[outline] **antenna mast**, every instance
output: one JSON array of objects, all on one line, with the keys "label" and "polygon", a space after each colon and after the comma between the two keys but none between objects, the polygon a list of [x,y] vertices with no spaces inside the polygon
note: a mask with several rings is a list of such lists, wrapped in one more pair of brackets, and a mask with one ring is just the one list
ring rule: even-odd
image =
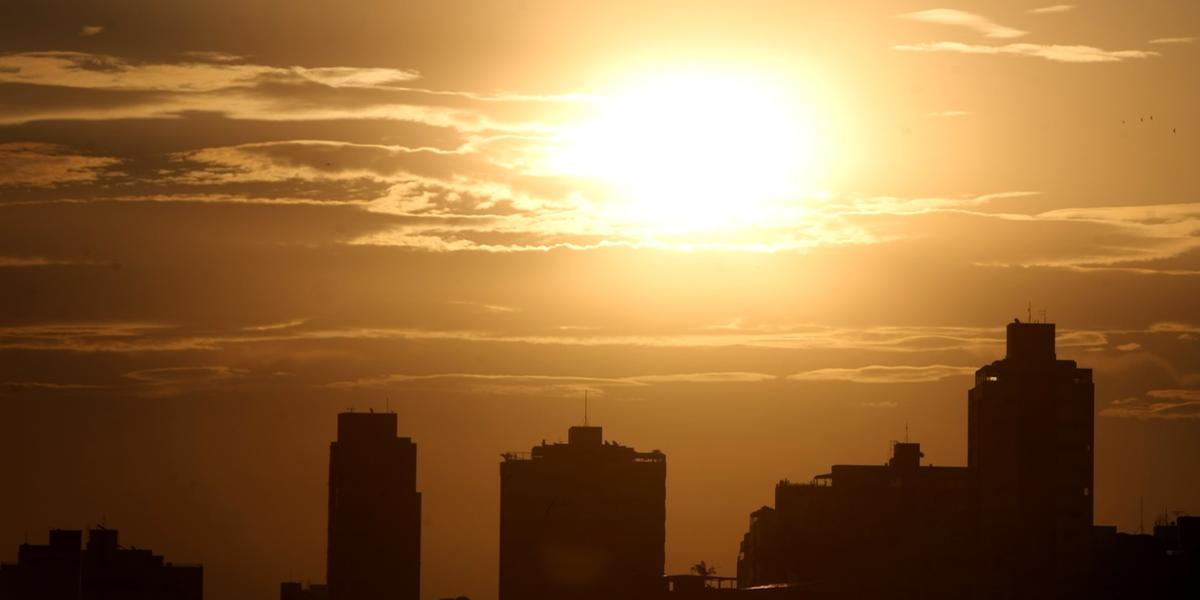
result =
[{"label": "antenna mast", "polygon": [[589,425],[588,416],[588,390],[585,389],[584,408],[584,421],[583,423],[585,427]]}]

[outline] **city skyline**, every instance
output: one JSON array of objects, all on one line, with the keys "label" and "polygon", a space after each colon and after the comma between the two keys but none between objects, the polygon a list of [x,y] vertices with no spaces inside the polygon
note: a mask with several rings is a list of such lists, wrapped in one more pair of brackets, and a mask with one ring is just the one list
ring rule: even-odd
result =
[{"label": "city skyline", "polygon": [[18,543],[53,528],[108,523],[171,559],[205,564],[205,594],[229,600],[275,597],[281,581],[321,581],[325,570],[329,448],[340,412],[396,412],[400,434],[419,444],[423,599],[498,600],[499,454],[554,440],[581,421],[585,394],[592,420],[625,446],[669,455],[664,570],[679,575],[701,561],[732,577],[748,513],[774,502],[773,481],[805,481],[835,465],[884,465],[893,440],[919,440],[927,466],[968,465],[968,391],[979,366],[1004,358],[1006,322],[1057,322],[1057,356],[1094,371],[1094,521],[1150,532],[1157,519],[1200,510],[1200,204],[1200,2],[1095,0],[1084,3],[744,0],[689,1],[445,0],[0,0],[0,473],[5,473],[0,560],[15,560]]},{"label": "city skyline", "polygon": [[[501,599],[578,598],[691,598],[706,591],[705,582],[736,583],[739,592],[883,598],[899,593],[935,598],[1068,598],[1103,592],[1115,597],[1134,592],[1173,598],[1194,586],[1198,517],[1156,519],[1153,536],[1124,534],[1093,519],[1093,371],[1057,357],[1054,323],[1015,319],[1006,326],[1006,356],[980,367],[968,395],[966,467],[922,465],[921,443],[894,440],[884,466],[836,464],[807,483],[779,480],[772,505],[754,510],[737,552],[736,577],[723,577],[703,559],[686,574],[665,571],[666,455],[658,449],[643,453],[604,438],[602,427],[590,424],[585,394],[581,424],[569,427],[567,443],[541,443],[529,451],[500,454],[499,591]],[[389,410],[337,413],[336,438],[329,444],[326,583],[281,582],[279,600],[341,600],[422,597],[422,495],[418,490],[417,444],[398,434],[398,414]],[[147,550],[118,546],[116,530],[92,528],[84,554],[79,553],[80,531],[52,529],[48,546],[21,544],[17,563],[0,563],[0,597],[27,600],[34,589],[55,598],[99,593],[160,594],[172,598],[201,598],[202,566],[175,567]],[[859,573],[863,563],[874,564],[870,578]]]}]

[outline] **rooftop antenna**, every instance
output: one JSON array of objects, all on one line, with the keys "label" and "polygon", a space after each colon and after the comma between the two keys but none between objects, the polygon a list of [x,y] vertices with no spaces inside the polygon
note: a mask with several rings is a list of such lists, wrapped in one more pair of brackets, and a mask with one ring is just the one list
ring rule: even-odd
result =
[{"label": "rooftop antenna", "polygon": [[1033,322],[1032,315],[1032,305],[1031,301],[1028,301],[1027,306],[1027,321],[1029,322]]},{"label": "rooftop antenna", "polygon": [[584,423],[583,423],[585,427],[589,426],[588,413],[588,390],[585,389],[584,408]]},{"label": "rooftop antenna", "polygon": [[1139,495],[1139,534],[1145,534],[1144,525],[1144,497]]}]

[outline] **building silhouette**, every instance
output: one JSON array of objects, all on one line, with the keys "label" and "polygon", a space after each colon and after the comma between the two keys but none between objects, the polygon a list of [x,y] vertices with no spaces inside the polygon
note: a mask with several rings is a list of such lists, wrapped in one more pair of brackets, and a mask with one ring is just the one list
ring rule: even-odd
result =
[{"label": "building silhouette", "polygon": [[203,568],[197,565],[176,565],[164,562],[164,558],[146,549],[126,548],[118,545],[118,530],[97,528],[90,531],[86,547],[81,548],[82,532],[78,530],[51,530],[47,545],[20,544],[16,563],[0,565],[0,600],[200,600],[203,596]]},{"label": "building silhouette", "polygon": [[657,597],[664,590],[665,502],[666,457],[661,451],[642,452],[603,439],[601,427],[578,426],[569,428],[568,442],[537,445],[529,454],[506,453],[501,464],[500,583],[499,600],[601,600]]},{"label": "building silhouette", "polygon": [[306,587],[301,582],[282,582],[280,585],[280,600],[328,600],[329,597],[327,585],[321,584],[311,584]]},{"label": "building silhouette", "polygon": [[755,510],[739,550],[737,576],[739,589],[791,590],[806,597],[909,598],[955,598],[967,594],[969,558],[963,551],[970,547],[971,523],[967,468],[922,466],[919,443],[894,443],[890,460],[885,465],[840,465],[806,483],[779,482],[775,490],[775,506]]},{"label": "building silhouette", "polygon": [[1007,326],[1007,356],[978,370],[968,397],[968,466],[972,479],[972,500],[977,529],[978,581],[982,595],[991,598],[1067,597],[1087,584],[1093,521],[1093,449],[1094,393],[1091,369],[1078,368],[1074,361],[1056,360],[1054,323],[1023,323],[1016,320]]},{"label": "building silhouette", "polygon": [[1015,320],[1006,327],[1006,357],[976,370],[975,385],[968,393],[968,467],[921,467],[919,445],[898,443],[887,466],[839,466],[805,484],[779,483],[774,506],[755,510],[739,556],[739,585],[744,589],[772,587],[802,590],[806,596],[958,598],[1068,598],[1090,593],[1092,581],[1108,580],[1139,588],[1122,577],[1121,557],[1145,561],[1161,571],[1167,563],[1150,558],[1163,544],[1116,534],[1115,528],[1093,528],[1093,459],[1094,391],[1091,371],[1056,357],[1054,324]]},{"label": "building silhouette", "polygon": [[337,440],[330,445],[327,569],[328,596],[332,600],[418,600],[420,589],[421,496],[416,490],[416,445],[408,438],[397,437],[397,417],[395,413],[348,413],[339,413]]}]

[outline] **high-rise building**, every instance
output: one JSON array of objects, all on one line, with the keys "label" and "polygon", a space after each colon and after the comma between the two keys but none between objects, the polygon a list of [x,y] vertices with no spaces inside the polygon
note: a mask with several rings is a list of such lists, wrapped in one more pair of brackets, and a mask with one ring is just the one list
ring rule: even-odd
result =
[{"label": "high-rise building", "polygon": [[118,545],[118,531],[98,527],[90,531],[87,545],[81,549],[82,532],[77,530],[50,530],[48,545],[24,544],[20,545],[16,564],[0,564],[0,600],[69,600],[92,599],[153,600],[200,600],[203,596],[203,568],[197,565],[173,565],[147,549],[127,548]]},{"label": "high-rise building", "polygon": [[421,495],[416,489],[416,445],[408,438],[398,438],[396,413],[340,413],[338,417],[337,440],[330,444],[327,574],[328,593],[331,600],[418,600],[420,588]]},{"label": "high-rise building", "polygon": [[538,445],[528,454],[506,454],[501,465],[500,600],[597,600],[646,598],[659,594],[664,588],[665,504],[666,457],[661,451],[642,452],[603,440],[601,427],[577,426],[569,429],[568,442]]},{"label": "high-rise building", "polygon": [[1093,386],[1091,369],[1078,368],[1075,362],[1055,358],[1055,324],[1012,322],[1007,327],[1007,356],[979,369],[968,397],[968,467],[971,474],[979,560],[977,578],[984,598],[1070,597],[1086,583],[1093,512]]}]

